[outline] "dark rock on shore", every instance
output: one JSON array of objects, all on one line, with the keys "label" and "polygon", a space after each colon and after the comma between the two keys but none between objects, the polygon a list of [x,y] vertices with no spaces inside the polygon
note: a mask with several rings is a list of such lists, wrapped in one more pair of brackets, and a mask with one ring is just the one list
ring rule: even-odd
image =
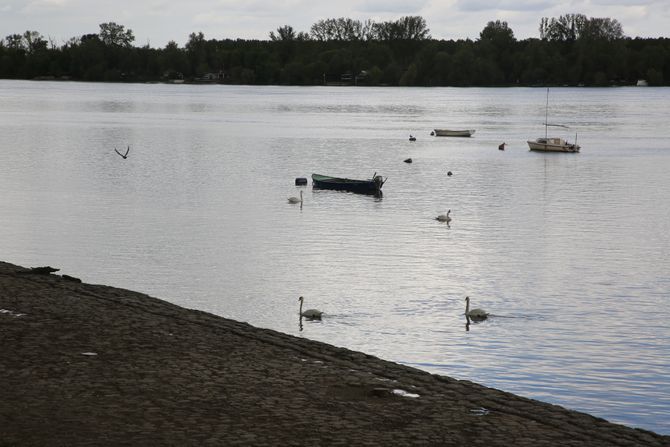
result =
[{"label": "dark rock on shore", "polygon": [[51,267],[49,266],[43,266],[41,267],[33,267],[28,269],[18,270],[17,269],[16,273],[23,274],[36,274],[47,275],[58,271],[61,269]]}]

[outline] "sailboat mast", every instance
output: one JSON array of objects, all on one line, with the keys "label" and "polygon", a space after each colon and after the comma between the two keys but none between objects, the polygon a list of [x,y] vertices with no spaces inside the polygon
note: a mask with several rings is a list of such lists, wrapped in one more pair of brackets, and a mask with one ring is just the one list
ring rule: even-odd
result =
[{"label": "sailboat mast", "polygon": [[548,104],[549,92],[549,88],[547,87],[546,101],[545,114],[545,140],[547,137],[548,115]]}]

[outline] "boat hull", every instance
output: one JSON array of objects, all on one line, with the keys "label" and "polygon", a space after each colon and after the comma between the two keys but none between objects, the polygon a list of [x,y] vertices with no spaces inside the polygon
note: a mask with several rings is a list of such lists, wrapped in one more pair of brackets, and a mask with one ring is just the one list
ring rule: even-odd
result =
[{"label": "boat hull", "polygon": [[362,194],[380,194],[384,181],[380,176],[376,176],[372,179],[366,180],[360,180],[344,178],[333,177],[316,174],[312,174],[313,187],[319,189],[326,189],[346,191]]},{"label": "boat hull", "polygon": [[571,144],[561,139],[557,138],[541,138],[536,140],[527,142],[531,151],[552,152],[568,152],[570,153],[579,152],[580,146],[576,144]]},{"label": "boat hull", "polygon": [[475,132],[475,130],[458,130],[438,129],[434,129],[435,136],[458,137],[471,137]]}]

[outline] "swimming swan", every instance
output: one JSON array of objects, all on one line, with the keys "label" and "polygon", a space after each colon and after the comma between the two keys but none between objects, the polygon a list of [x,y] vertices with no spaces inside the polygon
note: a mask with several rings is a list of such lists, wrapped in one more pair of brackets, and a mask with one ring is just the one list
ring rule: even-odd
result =
[{"label": "swimming swan", "polygon": [[289,197],[288,199],[288,203],[294,204],[301,203],[302,205],[303,199],[303,192],[301,189],[300,194],[300,198],[294,197]]},{"label": "swimming swan", "polygon": [[304,311],[302,311],[304,297],[300,296],[299,298],[300,304],[300,308],[299,313],[301,317],[304,317],[310,319],[321,319],[323,312],[320,311],[316,309],[308,309]]},{"label": "swimming swan", "polygon": [[481,321],[487,319],[490,313],[485,312],[483,309],[477,308],[471,310],[469,309],[470,303],[470,298],[466,296],[465,300],[466,302],[466,306],[465,315],[475,321]]},{"label": "swimming swan", "polygon": [[452,220],[449,216],[450,212],[450,209],[449,209],[446,214],[441,214],[436,217],[436,220],[443,222],[449,222]]}]

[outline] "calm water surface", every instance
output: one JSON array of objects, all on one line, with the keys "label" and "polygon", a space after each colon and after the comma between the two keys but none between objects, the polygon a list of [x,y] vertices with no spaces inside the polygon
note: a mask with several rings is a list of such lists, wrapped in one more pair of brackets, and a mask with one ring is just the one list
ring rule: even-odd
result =
[{"label": "calm water surface", "polygon": [[[432,372],[469,380],[597,415],[611,421],[670,434],[670,176],[670,88],[551,89],[550,120],[573,127],[557,133],[572,140],[577,128],[581,154],[546,154],[529,152],[525,140],[544,135],[545,89],[513,89],[266,87],[126,85],[0,81],[0,259],[28,266],[52,265],[83,280],[138,290],[183,305],[288,333],[354,349]],[[286,199],[299,193],[293,179],[316,173],[365,178],[376,172],[389,176],[382,199],[303,187],[305,206],[289,205]],[[463,299],[466,295],[495,316],[466,330]],[[297,315],[299,295],[329,315],[321,322],[305,322],[301,332]],[[428,135],[434,127],[477,129],[472,139],[433,138]],[[452,209],[450,226],[434,220],[435,215]],[[113,152],[132,146],[127,161]],[[496,149],[504,140],[508,150]]]}]

